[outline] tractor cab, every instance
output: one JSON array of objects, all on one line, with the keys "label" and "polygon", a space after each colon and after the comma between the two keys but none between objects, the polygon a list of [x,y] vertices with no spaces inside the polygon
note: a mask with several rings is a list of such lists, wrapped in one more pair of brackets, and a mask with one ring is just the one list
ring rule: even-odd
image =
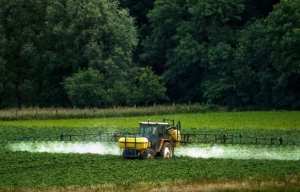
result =
[{"label": "tractor cab", "polygon": [[168,138],[167,129],[169,124],[164,122],[140,122],[140,130],[139,134],[144,137],[148,138],[148,140],[152,142],[152,143],[154,146],[157,140],[158,139],[164,138],[166,139]]}]

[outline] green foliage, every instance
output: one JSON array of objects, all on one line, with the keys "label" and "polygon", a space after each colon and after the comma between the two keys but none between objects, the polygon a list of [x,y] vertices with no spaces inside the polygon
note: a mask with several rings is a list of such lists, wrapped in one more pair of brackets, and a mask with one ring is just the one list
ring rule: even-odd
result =
[{"label": "green foliage", "polygon": [[[0,64],[4,66],[5,74],[2,84],[3,84],[4,91],[1,96],[2,103],[11,105],[20,107],[22,104],[22,99],[31,104],[38,101],[37,95],[38,83],[34,78],[35,77],[42,73],[42,71],[35,71],[37,65],[42,62],[41,53],[37,47],[41,46],[40,38],[43,31],[43,21],[41,18],[45,9],[45,5],[39,1],[31,0],[21,3],[16,0],[11,1],[1,0],[0,3],[0,36],[1,38],[0,43],[2,59]],[[29,81],[31,86],[27,86]],[[27,99],[30,95],[31,99]]]},{"label": "green foliage", "polygon": [[181,1],[171,0],[169,1],[156,1],[154,9],[149,12],[148,16],[150,20],[153,33],[148,37],[144,43],[146,53],[141,55],[142,58],[147,59],[153,57],[157,64],[161,66],[165,66],[164,79],[168,87],[168,93],[171,99],[180,99],[184,101],[202,100],[203,91],[203,86],[206,79],[213,79],[220,76],[215,72],[225,70],[221,77],[228,75],[226,70],[232,60],[233,46],[235,42],[234,34],[235,22],[241,19],[240,15],[244,8],[243,1],[217,1]]},{"label": "green foliage", "polygon": [[142,41],[143,52],[140,56],[141,63],[145,63],[149,66],[153,67],[153,69],[159,74],[161,74],[165,71],[164,66],[167,60],[166,56],[167,56],[169,50],[173,48],[173,44],[176,43],[171,39],[176,33],[176,24],[180,19],[181,15],[183,14],[181,10],[184,6],[184,2],[170,0],[164,1],[159,0],[154,2],[154,8],[150,10],[147,16],[149,20],[149,26],[150,24],[149,30],[153,33],[149,33]]},{"label": "green foliage", "polygon": [[[77,191],[88,190],[97,191],[104,189],[118,191],[130,191],[140,189],[151,190],[156,187],[170,191],[182,186],[182,189],[196,185],[197,187],[222,183],[234,183],[240,187],[246,183],[250,186],[246,190],[261,190],[266,189],[282,191],[283,189],[295,191],[299,189],[299,175],[300,169],[298,160],[274,160],[244,159],[192,158],[178,155],[173,158],[167,159],[158,158],[150,160],[124,160],[119,156],[94,154],[56,153],[32,153],[24,151],[10,152],[8,145],[13,144],[5,140],[10,137],[39,136],[58,136],[62,133],[87,134],[96,132],[100,130],[129,131],[136,130],[140,120],[145,117],[133,118],[123,118],[116,118],[88,119],[84,120],[74,119],[67,124],[63,121],[52,120],[52,124],[47,121],[40,121],[40,125],[35,124],[34,121],[22,121],[29,124],[23,126],[0,126],[0,173],[1,191],[10,191],[14,190],[23,191],[47,191],[55,189],[61,191],[68,190]],[[275,111],[271,112],[251,112],[211,113],[176,115],[171,117],[181,120],[183,131],[191,133],[214,133],[218,132],[227,133],[243,133],[247,135],[270,136],[281,135],[290,139],[299,138],[299,112]],[[122,125],[135,124],[129,128],[121,128],[113,127],[112,123],[116,125]],[[292,147],[275,147],[280,151],[290,150]],[[80,142],[65,142],[66,145],[80,145]],[[150,119],[154,121],[160,121],[163,116],[157,116]],[[275,148],[266,148],[273,152]],[[16,125],[19,121],[11,121]],[[100,120],[104,124],[97,124]],[[182,149],[189,149],[181,145]],[[34,144],[39,145],[36,140]],[[227,144],[227,148],[232,147]],[[278,184],[283,185],[279,188]]]},{"label": "green foliage", "polygon": [[235,54],[233,72],[233,76],[229,79],[235,83],[232,88],[233,94],[229,97],[232,102],[229,105],[242,108],[248,105],[258,109],[282,108],[293,109],[297,109],[299,104],[298,94],[299,74],[297,71],[297,67],[299,68],[298,54],[296,52],[299,42],[297,43],[298,36],[296,32],[299,18],[295,13],[299,12],[298,7],[293,5],[286,0],[275,6],[275,8],[266,19],[257,20],[248,24],[241,32],[239,38]]},{"label": "green foliage", "polygon": [[154,0],[119,0],[121,6],[128,9],[130,14],[135,20],[135,25],[136,23],[138,33],[139,41],[135,49],[133,56],[133,62],[138,63],[142,66],[149,64],[146,62],[142,62],[140,58],[139,59],[139,55],[143,53],[144,50],[143,50],[141,45],[142,41],[145,37],[151,33],[151,31],[149,25],[150,25],[149,21],[147,17],[148,12],[153,9],[154,4]]},{"label": "green foliage", "polygon": [[[132,52],[137,42],[137,36],[133,21],[127,10],[119,8],[117,3],[112,1],[98,1],[94,0],[89,2],[79,1],[69,1],[65,4],[56,4],[49,8],[49,16],[47,17],[49,21],[50,37],[59,40],[63,37],[62,41],[53,42],[52,48],[56,51],[50,55],[52,63],[52,73],[61,73],[61,68],[67,68],[67,74],[60,74],[59,78],[63,75],[68,76],[75,72],[79,67],[86,68],[91,67],[100,71],[104,78],[103,84],[106,89],[112,89],[114,84],[121,81],[126,86],[131,79],[129,77],[135,69],[131,61]],[[55,18],[64,18],[64,21],[59,21]],[[63,81],[58,78],[57,81]],[[65,61],[60,58],[65,58]],[[60,51],[62,48],[63,52]],[[63,48],[68,47],[68,49]]]},{"label": "green foliage", "polygon": [[[71,102],[61,83],[65,77],[70,77],[81,69],[92,68],[99,71],[105,80],[101,85],[106,93],[100,104],[105,107],[131,105],[142,102],[146,103],[159,101],[166,102],[165,97],[177,103],[195,102],[226,106],[230,109],[261,109],[265,110],[276,109],[300,109],[298,86],[300,82],[299,73],[299,41],[300,37],[299,22],[299,0],[291,1],[268,0],[260,1],[230,0],[226,1],[218,0],[121,0],[117,1],[103,0],[82,1],[78,0],[51,0],[46,2],[38,0],[29,0],[21,3],[17,0],[0,0],[0,72],[0,107],[71,107]],[[139,67],[150,67],[161,79],[166,90],[161,89],[159,94],[146,96],[136,80]]]},{"label": "green foliage", "polygon": [[267,24],[265,20],[257,20],[257,21],[250,23],[241,31],[235,54],[233,69],[233,75],[234,85],[233,90],[235,94],[231,94],[232,103],[229,104],[236,107],[240,107],[248,105],[257,106],[263,108],[271,108],[273,101],[273,90],[272,90],[276,83],[276,72],[270,60],[270,55],[273,49],[270,47],[270,43],[266,37],[267,33]]},{"label": "green foliage", "polygon": [[[77,119],[86,118],[90,118],[127,117],[144,116],[163,115],[187,113],[199,113],[215,111],[225,111],[227,109],[212,105],[201,105],[197,103],[195,104],[166,105],[156,104],[158,105],[144,106],[135,105],[129,106],[115,106],[108,108],[100,108],[96,107],[90,108],[73,108],[26,108],[18,109],[16,108],[2,109],[0,115],[0,120],[21,120],[54,119],[68,119],[79,118]],[[121,97],[120,100],[124,100]]]},{"label": "green foliage", "polygon": [[146,68],[141,68],[141,73],[138,79],[137,87],[135,87],[133,95],[135,101],[139,103],[139,102],[143,101],[147,107],[148,103],[149,102],[155,102],[159,99],[163,100],[168,98],[165,94],[166,90],[166,89],[163,83],[161,83],[161,77],[158,76],[154,74],[151,67],[144,67]]},{"label": "green foliage", "polygon": [[74,1],[66,0],[60,1],[54,0],[43,2],[36,0],[31,0],[24,3],[14,0],[13,1],[1,0],[0,17],[0,27],[1,47],[6,47],[0,55],[5,55],[1,61],[1,66],[5,62],[6,77],[3,83],[5,93],[0,95],[4,105],[12,106],[16,101],[19,108],[24,104],[33,106],[40,105],[68,105],[66,96],[60,84],[63,80],[63,77],[70,76],[78,71],[79,68],[87,68],[91,67],[100,71],[106,80],[104,83],[106,89],[110,88],[116,81],[130,81],[129,75],[131,75],[135,69],[131,60],[133,50],[137,43],[137,35],[133,19],[129,15],[128,11],[119,7],[117,2],[105,0],[101,1],[93,0],[88,2],[84,1]]},{"label": "green foliage", "polygon": [[116,106],[122,106],[128,104],[130,101],[130,88],[126,86],[121,82],[116,82],[113,87],[108,90],[107,92],[108,98],[109,96],[107,104],[113,105]]},{"label": "green foliage", "polygon": [[299,52],[300,34],[300,25],[299,21],[300,17],[300,10],[299,6],[300,0],[296,0],[294,1],[282,1],[274,7],[274,11],[269,15],[268,20],[268,39],[273,49],[271,55],[271,59],[273,63],[274,67],[278,72],[279,76],[277,80],[277,84],[274,88],[276,96],[274,99],[274,101],[278,107],[285,107],[295,109],[299,108],[300,93],[298,87],[300,80],[300,57],[298,53]]},{"label": "green foliage", "polygon": [[[101,110],[97,111],[81,110],[81,113],[75,111],[73,114],[69,111],[69,115],[62,115],[61,118],[65,117],[69,117],[69,119],[50,119],[42,120],[34,119],[20,120],[14,119],[14,121],[4,119],[0,121],[0,126],[4,127],[9,126],[32,127],[57,127],[58,131],[60,127],[92,127],[97,128],[102,127],[115,127],[134,128],[138,127],[138,122],[148,120],[160,122],[164,118],[178,120],[180,120],[185,133],[190,132],[194,133],[197,127],[196,131],[201,132],[223,132],[226,130],[231,133],[242,133],[246,132],[251,135],[254,133],[258,135],[265,135],[274,136],[270,133],[280,129],[281,133],[286,132],[291,136],[293,136],[293,132],[300,129],[300,112],[296,111],[280,111],[250,112],[213,112],[205,111],[197,113],[188,112],[179,114],[176,111],[184,110],[188,111],[189,106],[177,106],[175,111],[171,108],[167,108],[166,106],[157,106],[158,115],[154,115],[154,108],[149,108],[148,111],[143,108],[136,109],[136,113],[138,116],[131,115],[129,118],[127,114],[134,114],[134,109],[130,110],[122,109],[115,109],[115,114],[110,116],[110,111]],[[95,118],[84,118],[84,113],[88,117],[92,117],[96,113]],[[195,106],[191,106],[192,109],[197,107]],[[40,129],[40,134],[44,130]],[[53,113],[53,111],[49,111],[48,113]],[[1,111],[2,115],[5,112]],[[250,132],[246,130],[251,129]],[[297,137],[298,133],[294,135]],[[58,113],[62,113],[59,110]],[[104,114],[105,116],[100,116]]]},{"label": "green foliage", "polygon": [[[0,171],[5,173],[2,178],[2,186],[40,187],[39,185],[43,184],[49,188],[53,187],[84,186],[88,187],[98,185],[110,183],[115,184],[119,187],[118,191],[127,187],[134,188],[140,182],[149,182],[158,183],[169,182],[184,181],[185,184],[208,182],[225,181],[229,181],[241,182],[250,178],[256,176],[257,180],[277,179],[283,176],[290,174],[296,175],[299,170],[296,161],[235,160],[217,159],[208,159],[186,158],[177,157],[169,159],[159,159],[146,161],[134,160],[125,160],[116,156],[105,156],[89,154],[57,154],[18,152],[7,152],[6,155],[1,156],[1,163],[4,163]],[[170,167],[169,171],[165,171],[165,167]],[[151,166],[151,172],[148,171]]]},{"label": "green foliage", "polygon": [[[5,64],[3,59],[4,55],[4,51],[2,48],[0,51],[0,80],[1,78],[0,83],[0,93],[2,93],[4,80],[5,76],[4,73],[5,75],[4,69],[5,71]],[[3,36],[2,28],[0,24],[0,46],[4,45],[5,39]],[[0,98],[0,106],[1,104],[1,96]]]},{"label": "green foliage", "polygon": [[65,89],[73,105],[81,107],[85,107],[98,106],[105,102],[106,92],[104,89],[104,79],[102,75],[100,74],[98,70],[94,70],[91,68],[86,69],[88,70],[80,70],[76,73],[71,76],[72,77],[67,77],[63,83]]}]

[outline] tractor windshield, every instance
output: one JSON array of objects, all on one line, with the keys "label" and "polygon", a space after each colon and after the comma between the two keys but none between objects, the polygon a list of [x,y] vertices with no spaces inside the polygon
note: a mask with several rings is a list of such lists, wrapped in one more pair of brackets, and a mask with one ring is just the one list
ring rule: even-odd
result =
[{"label": "tractor windshield", "polygon": [[145,124],[141,123],[140,126],[140,135],[144,137],[148,137],[152,135],[153,136],[155,135],[156,137],[161,138],[166,137],[166,133],[165,135],[167,124]]},{"label": "tractor windshield", "polygon": [[140,129],[140,135],[144,137],[148,137],[153,134],[155,134],[157,127],[157,125],[143,124],[141,124]]}]

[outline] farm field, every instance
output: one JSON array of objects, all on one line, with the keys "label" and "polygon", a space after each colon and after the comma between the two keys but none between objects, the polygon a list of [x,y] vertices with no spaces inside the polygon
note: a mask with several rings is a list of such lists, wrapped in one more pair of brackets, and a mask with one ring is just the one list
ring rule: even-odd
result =
[{"label": "farm field", "polygon": [[146,121],[149,119],[152,121],[161,121],[163,118],[179,120],[182,122],[183,127],[188,128],[250,128],[291,129],[300,129],[300,111],[269,111],[267,112],[216,112],[200,113],[180,114],[158,115],[147,116],[127,117],[94,118],[81,119],[63,119],[55,120],[57,119],[35,120],[0,120],[0,126],[32,126],[43,127],[47,126],[54,127],[83,127],[111,127],[134,128],[138,127],[138,121]]},{"label": "farm field", "polygon": [[200,145],[182,146],[175,150],[176,157],[169,159],[133,160],[125,160],[121,158],[121,152],[116,149],[116,143],[104,144],[98,142],[78,141],[22,141],[8,142],[7,139],[13,137],[20,138],[26,136],[58,136],[62,133],[93,133],[100,130],[109,131],[124,131],[133,132],[137,130],[138,122],[149,118],[153,121],[159,121],[163,118],[173,118],[182,122],[182,132],[197,133],[227,133],[266,136],[280,136],[286,139],[299,140],[300,136],[300,112],[275,112],[245,112],[190,114],[177,114],[170,116],[135,117],[121,118],[78,119],[58,120],[28,120],[0,121],[0,191],[130,191],[182,191],[228,190],[233,191],[255,190],[272,191],[300,191],[300,147],[294,146],[264,146],[228,145],[224,146]]}]

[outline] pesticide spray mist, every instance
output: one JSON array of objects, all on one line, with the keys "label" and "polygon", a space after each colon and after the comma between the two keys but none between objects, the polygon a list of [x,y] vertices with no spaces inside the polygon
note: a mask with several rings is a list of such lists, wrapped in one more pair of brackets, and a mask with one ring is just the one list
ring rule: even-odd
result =
[{"label": "pesticide spray mist", "polygon": [[118,155],[122,154],[119,148],[115,143],[93,142],[67,142],[55,141],[49,142],[43,141],[45,142],[31,142],[9,143],[8,148],[12,151],[19,151],[38,152],[59,153],[81,153],[79,154],[88,153],[104,155]]},{"label": "pesticide spray mist", "polygon": [[[197,145],[182,146],[175,149],[175,156],[183,156],[197,158],[206,158],[239,159],[259,159],[282,160],[300,160],[300,148],[295,146],[279,146],[239,145],[208,145],[203,144]],[[12,151],[44,152],[53,153],[89,153],[103,155],[121,155],[122,151],[118,146],[117,143],[93,142],[63,142],[59,141],[55,142],[29,142],[9,143],[8,148]]]},{"label": "pesticide spray mist", "polygon": [[300,160],[300,148],[295,146],[273,146],[251,145],[206,145],[202,144],[204,145],[199,145],[191,147],[186,147],[178,148],[176,154],[182,156],[187,156],[197,158],[212,158],[233,159],[258,159],[281,160]]}]

